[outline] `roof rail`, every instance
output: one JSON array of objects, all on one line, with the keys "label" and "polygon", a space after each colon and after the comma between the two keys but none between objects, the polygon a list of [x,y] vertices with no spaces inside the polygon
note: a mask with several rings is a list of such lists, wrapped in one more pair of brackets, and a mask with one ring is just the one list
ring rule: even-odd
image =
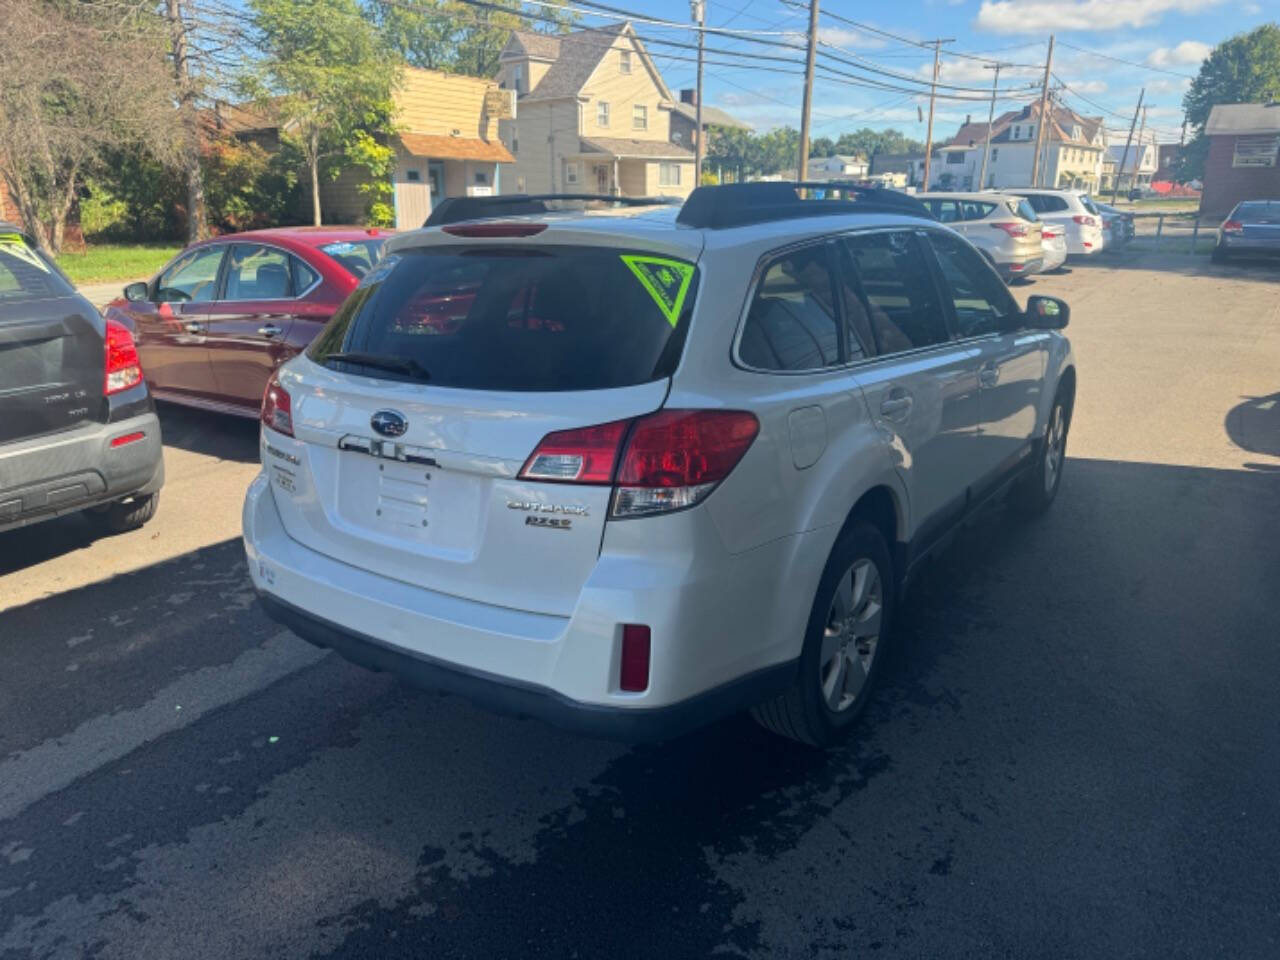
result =
[{"label": "roof rail", "polygon": [[[701,186],[694,189],[682,207],[676,222],[688,226],[709,229],[718,229],[806,217],[868,213],[899,213],[930,220],[935,219],[918,199],[898,191],[845,181],[765,181],[715,186]],[[813,191],[822,191],[821,198],[811,196]],[[811,195],[806,198],[801,191],[809,191]]]},{"label": "roof rail", "polygon": [[675,201],[665,197],[633,197],[605,194],[575,193],[550,193],[546,194],[514,194],[483,197],[449,197],[435,205],[423,226],[433,227],[468,221],[510,216],[538,215],[560,210],[555,204],[565,202],[590,204],[595,203],[626,207],[668,205]]}]

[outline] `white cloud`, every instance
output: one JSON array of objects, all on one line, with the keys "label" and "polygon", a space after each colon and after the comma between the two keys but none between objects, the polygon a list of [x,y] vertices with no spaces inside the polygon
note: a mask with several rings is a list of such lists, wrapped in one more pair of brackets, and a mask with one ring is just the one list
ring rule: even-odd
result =
[{"label": "white cloud", "polygon": [[1163,47],[1158,47],[1147,56],[1146,63],[1151,66],[1162,67],[1174,65],[1193,65],[1198,66],[1211,52],[1213,48],[1210,44],[1192,40],[1185,40],[1171,48]]},{"label": "white cloud", "polygon": [[1088,81],[1078,82],[1071,84],[1071,89],[1079,93],[1088,94],[1097,94],[1105,92],[1109,87],[1103,80],[1090,80]]},{"label": "white cloud", "polygon": [[[886,46],[886,41],[866,32],[833,27],[821,27],[819,31],[819,40],[840,47],[866,49],[878,49]],[[804,35],[798,35],[801,40],[805,39]]]},{"label": "white cloud", "polygon": [[1053,30],[1103,31],[1124,27],[1141,27],[1151,25],[1170,12],[1197,13],[1217,4],[1223,0],[983,0],[975,24],[977,29],[1006,34],[1040,33]]},{"label": "white cloud", "polygon": [[1257,2],[1247,2],[1242,6],[1242,10],[1246,15],[1255,16],[1262,13],[1262,7]]}]

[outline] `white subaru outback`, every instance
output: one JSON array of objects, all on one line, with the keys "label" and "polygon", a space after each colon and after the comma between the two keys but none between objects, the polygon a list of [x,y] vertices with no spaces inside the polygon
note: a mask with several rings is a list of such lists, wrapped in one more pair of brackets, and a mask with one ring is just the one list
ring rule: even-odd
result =
[{"label": "white subaru outback", "polygon": [[906,580],[950,528],[985,501],[1010,489],[1023,508],[1043,511],[1058,491],[1076,384],[1064,302],[1035,296],[1023,311],[983,257],[904,194],[824,185],[821,201],[791,183],[698,187],[679,210],[658,205],[566,210],[551,197],[447,200],[422,231],[400,235],[307,352],[283,366],[265,392],[259,473],[248,492],[242,519],[252,579],[268,612],[300,635],[354,661],[488,706],[615,738],[664,738],[746,707],[769,729],[811,744],[826,744],[850,724],[869,698]]}]

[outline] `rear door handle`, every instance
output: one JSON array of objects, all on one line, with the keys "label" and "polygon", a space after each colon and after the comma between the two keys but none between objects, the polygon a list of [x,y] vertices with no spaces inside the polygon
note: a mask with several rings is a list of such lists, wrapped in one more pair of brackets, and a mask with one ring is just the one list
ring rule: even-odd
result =
[{"label": "rear door handle", "polygon": [[904,392],[894,392],[884,398],[880,406],[880,410],[883,415],[892,419],[902,419],[910,410],[913,404],[913,398]]},{"label": "rear door handle", "polygon": [[259,327],[257,332],[261,336],[268,338],[273,338],[279,336],[283,332],[281,327],[274,324],[266,324]]},{"label": "rear door handle", "polygon": [[1000,373],[998,366],[993,363],[983,366],[979,371],[979,381],[982,387],[993,387],[998,384]]}]

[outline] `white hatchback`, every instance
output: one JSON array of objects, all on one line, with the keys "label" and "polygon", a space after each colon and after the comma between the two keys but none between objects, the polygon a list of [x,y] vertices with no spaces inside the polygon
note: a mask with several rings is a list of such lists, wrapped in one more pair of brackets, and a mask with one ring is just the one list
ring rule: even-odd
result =
[{"label": "white hatchback", "polygon": [[843,187],[851,200],[807,200],[787,183],[698,188],[679,211],[659,207],[536,213],[556,201],[502,197],[442,206],[434,216],[445,226],[400,236],[306,353],[283,366],[264,397],[260,471],[244,502],[244,535],[253,581],[268,612],[306,638],[361,663],[498,708],[617,738],[662,738],[747,707],[772,730],[811,743],[825,743],[850,724],[868,698],[905,580],[948,530],[979,504],[1012,485],[1025,508],[1044,510],[1057,492],[1076,386],[1064,303],[1035,297],[1024,311],[980,254],[903,194]]},{"label": "white hatchback", "polygon": [[1004,190],[1007,194],[1026,198],[1042,223],[1060,227],[1064,230],[1069,255],[1080,256],[1098,253],[1105,247],[1105,232],[1102,214],[1086,192],[1073,190],[1019,189]]}]

